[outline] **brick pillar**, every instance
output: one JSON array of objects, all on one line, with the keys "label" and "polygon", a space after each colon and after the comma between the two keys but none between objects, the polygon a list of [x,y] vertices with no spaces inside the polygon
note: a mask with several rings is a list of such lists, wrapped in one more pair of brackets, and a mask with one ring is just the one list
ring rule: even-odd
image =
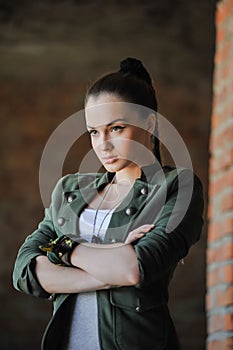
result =
[{"label": "brick pillar", "polygon": [[207,309],[207,327],[208,331],[207,340],[207,350],[228,350],[233,349],[233,0],[223,0],[217,3],[216,16],[216,45],[215,62],[214,81],[213,112],[211,126],[210,149],[209,188],[209,200],[208,217],[209,221],[208,236],[207,263],[207,297],[206,301]]}]

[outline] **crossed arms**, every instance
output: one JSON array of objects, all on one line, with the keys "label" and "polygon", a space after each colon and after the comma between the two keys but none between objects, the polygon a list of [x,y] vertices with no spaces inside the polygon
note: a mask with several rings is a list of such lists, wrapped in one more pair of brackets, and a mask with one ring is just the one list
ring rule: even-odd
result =
[{"label": "crossed arms", "polygon": [[73,267],[58,266],[50,262],[46,256],[38,256],[36,259],[35,273],[41,285],[46,292],[51,293],[75,293],[110,288],[113,286],[124,286],[137,284],[139,280],[139,272],[136,254],[131,244],[131,242],[144,236],[154,225],[144,225],[130,232],[125,243],[120,243],[108,245],[101,245],[85,243],[81,244],[75,248],[71,256],[71,260]]},{"label": "crossed arms", "polygon": [[[138,231],[128,235],[128,240],[121,244],[107,245],[80,244],[75,249],[71,257],[71,262],[76,267],[65,267],[52,264],[44,254],[40,251],[39,246],[57,238],[49,210],[43,221],[39,225],[38,229],[31,235],[26,240],[19,250],[14,269],[13,280],[15,288],[29,294],[42,297],[47,297],[52,293],[75,293],[110,288],[116,286],[135,286],[139,288],[153,284],[157,279],[166,274],[187,254],[192,244],[199,240],[203,224],[203,190],[200,180],[194,175],[194,186],[190,203],[186,213],[179,225],[171,232],[167,234],[165,227],[175,205],[178,188],[178,182],[172,178],[167,200],[154,228],[149,227],[142,229],[143,222],[139,223]],[[186,176],[187,170],[181,173],[182,181],[180,186],[184,193],[190,188],[190,176]],[[153,208],[157,205],[156,198],[152,198],[151,210],[153,215]],[[133,247],[130,243],[139,237],[140,239]],[[146,219],[147,223],[154,220]],[[175,214],[181,211],[182,207]]]}]

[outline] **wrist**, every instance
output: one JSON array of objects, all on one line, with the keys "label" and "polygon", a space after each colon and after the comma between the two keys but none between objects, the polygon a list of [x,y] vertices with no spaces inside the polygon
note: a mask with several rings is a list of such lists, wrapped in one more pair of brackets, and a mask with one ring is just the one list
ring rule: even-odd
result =
[{"label": "wrist", "polygon": [[71,256],[74,250],[81,242],[85,242],[85,240],[80,237],[77,237],[73,235],[68,234],[57,238],[57,239],[51,242],[46,246],[40,246],[40,249],[47,253],[47,256],[50,261],[51,262],[58,265],[73,266],[74,266],[71,261]]},{"label": "wrist", "polygon": [[79,243],[72,251],[70,255],[70,262],[72,266],[78,267],[80,255],[81,254],[80,245]]}]

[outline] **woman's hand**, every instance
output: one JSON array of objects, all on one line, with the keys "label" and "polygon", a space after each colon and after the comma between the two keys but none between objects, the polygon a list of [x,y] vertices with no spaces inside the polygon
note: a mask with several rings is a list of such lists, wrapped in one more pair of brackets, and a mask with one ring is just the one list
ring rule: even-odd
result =
[{"label": "woman's hand", "polygon": [[151,224],[146,224],[141,226],[140,226],[136,229],[135,229],[129,233],[126,239],[125,243],[128,244],[132,243],[132,242],[141,238],[153,228],[154,228],[155,225]]}]

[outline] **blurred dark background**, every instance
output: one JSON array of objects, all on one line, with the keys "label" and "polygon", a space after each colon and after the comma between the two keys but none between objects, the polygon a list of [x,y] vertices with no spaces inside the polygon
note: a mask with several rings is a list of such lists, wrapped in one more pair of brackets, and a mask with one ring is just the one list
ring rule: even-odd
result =
[{"label": "blurred dark background", "polygon": [[[52,310],[50,302],[21,294],[13,289],[11,279],[13,264],[19,247],[27,235],[33,231],[43,216],[43,207],[40,196],[38,178],[40,159],[48,137],[63,120],[83,107],[83,98],[87,87],[99,74],[118,69],[119,61],[128,56],[140,58],[150,72],[154,80],[159,102],[159,112],[173,123],[185,141],[190,153],[195,171],[202,180],[207,200],[208,170],[208,148],[212,99],[212,83],[215,30],[215,1],[207,0],[107,1],[72,1],[0,0],[0,71],[1,165],[0,188],[1,192],[0,215],[1,220],[0,271],[0,294],[1,300],[0,327],[0,350],[39,350],[41,337]],[[172,282],[170,304],[172,313],[184,350],[204,350],[206,334],[205,301],[205,272],[206,224],[201,239],[191,251],[184,265],[179,265]],[[80,160],[79,147],[74,147],[67,156],[62,173],[77,172]]]}]

